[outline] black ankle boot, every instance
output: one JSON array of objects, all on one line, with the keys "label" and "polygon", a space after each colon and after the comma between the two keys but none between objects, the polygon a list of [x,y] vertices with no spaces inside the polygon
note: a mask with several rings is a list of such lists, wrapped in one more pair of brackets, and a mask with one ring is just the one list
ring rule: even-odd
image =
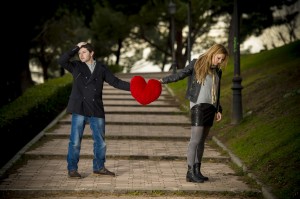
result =
[{"label": "black ankle boot", "polygon": [[188,165],[188,170],[186,176],[186,181],[189,182],[203,183],[205,181],[199,178],[195,175],[194,170],[195,170],[194,167],[192,167]]},{"label": "black ankle boot", "polygon": [[200,170],[201,166],[201,163],[198,163],[194,164],[194,173],[197,177],[198,178],[204,181],[208,181],[210,179],[207,177],[202,175],[202,174]]}]

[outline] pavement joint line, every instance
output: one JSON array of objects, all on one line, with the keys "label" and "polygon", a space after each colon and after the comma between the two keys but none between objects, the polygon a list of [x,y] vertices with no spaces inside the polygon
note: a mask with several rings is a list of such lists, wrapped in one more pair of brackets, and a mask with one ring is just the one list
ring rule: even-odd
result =
[{"label": "pavement joint line", "polygon": [[[125,98],[103,98],[103,100],[109,101],[107,100],[114,101],[131,101],[135,102],[136,100],[135,99]],[[159,101],[166,102],[171,102],[176,101],[176,100],[169,98],[171,99],[162,99]]]},{"label": "pavement joint line", "polygon": [[[115,106],[120,107],[120,106],[124,107],[141,107],[141,105],[139,104],[121,104],[123,105],[117,104],[105,104],[105,107],[117,107]],[[150,108],[151,107],[178,107],[178,104],[174,104],[162,105],[153,105],[155,104],[151,105],[152,104],[146,106]]]},{"label": "pavement joint line", "polygon": [[[189,140],[189,136],[178,136],[174,137],[170,136],[150,136],[152,137],[146,136],[138,136],[132,135],[134,136],[125,135],[127,136],[117,135],[107,135],[106,134],[105,139],[110,140],[125,140],[129,139],[134,140],[151,140],[170,141],[187,141]],[[62,139],[69,138],[69,134],[65,134],[49,133],[45,133],[45,137],[48,138],[55,138]],[[92,135],[90,134],[85,134],[84,133],[83,138],[87,138],[92,139]]]},{"label": "pavement joint line", "polygon": [[[116,125],[142,125],[146,126],[150,125],[155,126],[170,126],[168,125],[177,126],[190,126],[190,123],[164,123],[152,122],[154,123],[150,122],[111,122],[107,121],[106,124],[107,125],[113,125],[111,124]],[[58,124],[65,124],[63,125],[69,124],[67,125],[71,124],[71,121],[59,121]]]},{"label": "pavement joint line", "polygon": [[181,115],[185,116],[186,114],[183,112],[171,112],[155,111],[150,112],[144,111],[133,111],[135,112],[131,111],[132,112],[128,111],[107,111],[107,114],[117,114],[121,115],[132,114],[136,114],[151,115],[155,114],[156,115]]},{"label": "pavement joint line", "polygon": [[[107,155],[106,157],[110,159],[132,160],[150,160],[169,161],[186,161],[186,156],[173,156],[167,155],[169,156],[155,156],[137,155]],[[29,159],[48,159],[46,158],[53,159],[65,159],[67,155],[62,155],[44,154],[40,154],[24,153],[22,157]],[[230,158],[228,157],[203,157],[203,162],[218,163],[230,160]],[[80,159],[93,159],[93,155],[88,155],[82,154]]]}]

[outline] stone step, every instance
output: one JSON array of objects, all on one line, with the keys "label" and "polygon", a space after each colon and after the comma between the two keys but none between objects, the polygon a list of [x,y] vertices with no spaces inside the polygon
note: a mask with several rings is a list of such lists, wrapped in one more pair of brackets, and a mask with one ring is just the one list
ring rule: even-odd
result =
[{"label": "stone step", "polygon": [[[116,89],[110,86],[106,86],[106,88],[104,85],[103,90],[103,94],[106,95],[111,96],[113,95],[118,96],[122,95],[120,96],[127,96],[125,97],[131,96],[131,95],[130,91],[121,90],[119,91]],[[163,97],[170,96],[169,92],[168,91],[165,87],[162,87],[162,91],[160,96],[165,96]],[[104,95],[103,97],[105,97]]]},{"label": "stone step", "polygon": [[[140,124],[149,125],[164,125],[185,126],[189,126],[190,124],[190,120],[187,116],[183,115],[167,115],[147,114],[134,114],[134,115],[124,113],[126,114],[106,114],[105,117],[105,122],[108,124],[113,124],[120,125],[118,124],[136,125]],[[68,114],[68,115],[60,120],[59,123],[64,124],[70,124],[71,119],[71,115]]]},{"label": "stone step", "polygon": [[12,199],[14,195],[25,196],[43,196],[49,198],[47,195],[56,194],[61,195],[65,194],[70,197],[76,195],[76,193],[88,194],[119,193],[145,193],[150,192],[175,193],[179,192],[183,194],[195,193],[200,194],[229,194],[242,196],[246,193],[254,195],[259,194],[258,190],[251,188],[245,183],[240,178],[227,164],[221,163],[203,163],[202,167],[203,173],[211,179],[207,182],[203,183],[194,183],[186,182],[185,178],[187,170],[185,161],[163,160],[130,160],[108,159],[105,166],[110,170],[116,173],[116,177],[106,176],[97,176],[92,173],[92,159],[81,159],[79,162],[79,171],[83,178],[81,179],[71,179],[67,177],[66,166],[66,161],[59,159],[29,159],[22,166],[18,168],[7,178],[2,180],[0,187],[0,191],[4,197],[7,195]]},{"label": "stone step", "polygon": [[[105,135],[107,139],[113,138],[118,139],[147,139],[170,140],[188,140],[190,136],[190,126],[169,126],[161,125],[163,126],[155,125],[146,126],[144,125],[122,125],[106,124],[106,130]],[[70,133],[70,128],[71,128],[70,124],[60,124],[48,131],[45,132],[45,135],[49,137],[69,137]],[[91,130],[89,126],[87,126],[84,131],[84,137],[91,137]]]},{"label": "stone step", "polygon": [[[186,150],[188,145],[188,141],[176,141],[172,140],[171,142],[168,140],[133,140],[135,139],[127,140],[106,140],[107,148],[107,158],[128,159],[164,159],[173,160],[177,159],[186,160]],[[67,152],[67,148],[69,141],[68,139],[45,139],[41,141],[39,146],[35,146],[24,154],[31,157],[36,156],[46,158],[54,158],[65,158]],[[215,162],[229,160],[229,156],[225,156],[220,154],[217,150],[210,147],[211,146],[207,146],[204,154],[204,158]],[[93,139],[83,139],[81,147],[81,158],[93,158]]]},{"label": "stone step", "polygon": [[128,108],[127,108],[123,106],[106,106],[105,109],[105,113],[108,114],[147,114],[166,115],[181,115],[186,114],[177,110],[179,109],[176,107],[158,107],[140,106],[136,106]]},{"label": "stone step", "polygon": [[[107,95],[103,96],[103,100],[135,100],[131,95],[127,95],[121,94],[119,95],[113,94],[109,95]],[[156,100],[169,101],[174,101],[174,98],[173,98],[168,95],[160,95],[158,99]]]},{"label": "stone step", "polygon": [[[135,100],[117,100],[107,99],[109,100],[104,99],[103,102],[104,106],[112,106],[116,105],[119,106],[121,105],[125,107],[128,106],[132,107],[133,106],[144,106]],[[157,100],[149,104],[145,105],[146,106],[153,107],[151,106],[162,107],[179,107],[179,103],[174,100]],[[172,103],[174,104],[169,104]]]}]

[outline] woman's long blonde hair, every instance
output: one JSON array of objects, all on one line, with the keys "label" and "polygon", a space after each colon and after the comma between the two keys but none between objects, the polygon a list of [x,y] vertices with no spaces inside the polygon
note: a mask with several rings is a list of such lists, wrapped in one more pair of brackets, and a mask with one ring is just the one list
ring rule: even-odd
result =
[{"label": "woman's long blonde hair", "polygon": [[212,59],[214,55],[219,54],[224,54],[225,56],[224,61],[217,67],[220,68],[225,68],[228,62],[229,54],[227,50],[223,45],[219,44],[215,44],[209,48],[205,53],[200,55],[197,60],[194,67],[195,71],[195,75],[198,82],[202,84],[203,84],[207,74],[211,73],[210,67],[212,66]]}]

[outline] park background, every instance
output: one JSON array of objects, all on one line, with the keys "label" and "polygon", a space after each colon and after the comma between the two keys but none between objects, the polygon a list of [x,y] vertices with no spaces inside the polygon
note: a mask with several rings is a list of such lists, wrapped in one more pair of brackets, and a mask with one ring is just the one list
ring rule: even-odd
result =
[{"label": "park background", "polygon": [[[176,60],[178,70],[182,69],[188,61],[190,52],[191,59],[196,57],[207,49],[212,43],[217,42],[226,45],[233,56],[233,15],[234,1],[147,1],[97,1],[93,0],[81,1],[45,1],[41,2],[33,0],[29,2],[18,1],[10,2],[11,6],[18,4],[15,8],[15,19],[2,15],[3,25],[8,30],[3,32],[4,36],[2,51],[3,57],[0,89],[6,94],[1,98],[1,123],[7,122],[5,112],[13,105],[16,111],[8,113],[17,121],[18,112],[30,102],[19,99],[30,89],[42,84],[47,84],[66,75],[57,63],[58,56],[64,51],[74,47],[79,41],[89,41],[95,45],[97,58],[107,64],[113,72],[129,72],[136,66],[140,66],[147,62],[146,69],[156,66],[162,71],[172,69],[169,64]],[[295,198],[299,197],[299,136],[299,69],[299,1],[289,0],[285,1],[266,1],[264,5],[257,1],[244,1],[239,6],[241,57],[241,71],[243,90],[244,117],[239,125],[232,126],[230,121],[231,101],[231,90],[234,64],[233,59],[225,73],[222,99],[228,99],[223,102],[229,107],[225,113],[228,117],[221,124],[216,126],[215,131],[223,141],[242,157],[251,168],[262,172],[261,176],[267,184],[272,185],[280,198]],[[174,20],[175,46],[175,59],[173,59],[172,42],[172,20]],[[187,87],[183,84],[174,86],[174,91],[178,90],[178,97],[183,96],[181,92]],[[176,11],[173,15],[169,11],[170,3],[176,4]],[[33,71],[29,66],[36,66],[43,73]],[[10,131],[1,130],[3,139]],[[29,4],[35,6],[27,10],[22,9]],[[188,17],[189,13],[192,24],[188,29]],[[42,80],[38,81],[34,79],[34,75],[38,75]],[[49,106],[57,103],[46,101]],[[189,29],[191,46],[189,52]],[[65,102],[58,105],[65,107]],[[259,156],[252,156],[260,152]],[[49,113],[48,118],[52,117]]]}]

